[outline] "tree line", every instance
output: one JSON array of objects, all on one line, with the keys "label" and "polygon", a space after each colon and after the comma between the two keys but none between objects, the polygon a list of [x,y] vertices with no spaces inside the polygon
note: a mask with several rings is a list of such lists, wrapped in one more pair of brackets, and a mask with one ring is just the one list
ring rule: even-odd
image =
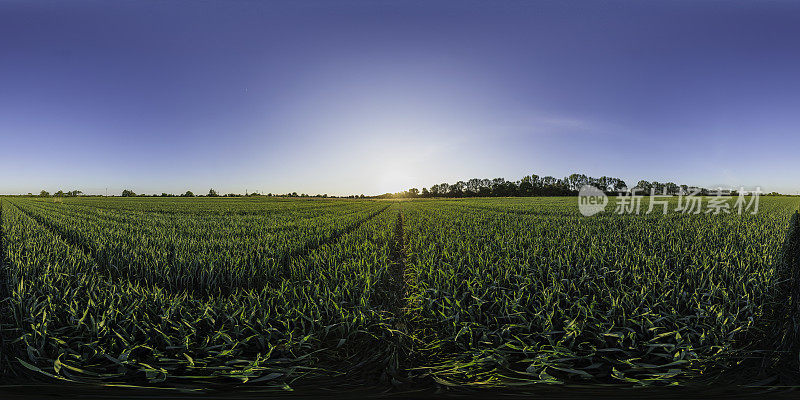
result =
[{"label": "tree line", "polygon": [[583,174],[573,174],[563,178],[557,178],[550,176],[541,177],[535,174],[530,174],[517,181],[511,181],[504,178],[473,178],[466,181],[459,181],[453,184],[441,183],[421,190],[414,188],[398,193],[387,193],[377,197],[424,197],[504,197],[527,196],[565,196],[576,195],[581,187],[585,185],[591,185],[609,193],[624,190],[627,186],[623,180],[618,178],[605,176],[598,178],[590,177]]},{"label": "tree line", "polygon": [[[263,194],[256,192],[242,194],[238,193],[229,193],[222,195],[218,193],[215,189],[211,188],[208,193],[204,195],[202,194],[195,195],[192,191],[187,191],[182,194],[163,193],[159,195],[155,194],[151,195],[137,194],[130,190],[123,190],[121,197],[258,197],[262,196],[267,197],[311,197],[320,198],[337,197],[335,196],[328,196],[328,194],[321,194],[311,195],[303,193],[299,194],[297,192],[293,192],[284,194],[275,194],[271,193]],[[362,193],[361,198],[365,197]]]},{"label": "tree line", "polygon": [[[327,194],[311,194],[292,192],[284,194],[275,194],[271,193],[263,194],[256,192],[242,194],[238,193],[219,194],[213,187],[207,194],[195,194],[189,190],[181,194],[166,193],[146,195],[148,194],[138,194],[131,190],[126,189],[121,192],[120,197],[270,197],[325,198],[337,198],[337,196],[330,196]],[[81,191],[77,190],[73,191],[64,192],[60,190],[52,194],[46,190],[42,190],[37,197],[78,197],[76,196],[90,197],[103,197],[100,195],[86,195]],[[358,195],[340,196],[343,198],[368,198],[363,194]],[[19,195],[25,197],[36,197],[33,193],[27,193],[27,195]]]},{"label": "tree line", "polygon": [[[528,175],[515,182],[501,178],[488,179],[484,178],[473,178],[466,181],[459,181],[453,184],[443,183],[433,185],[429,188],[411,188],[405,191],[396,193],[387,193],[375,196],[356,195],[342,196],[330,196],[326,194],[312,195],[294,192],[283,194],[261,194],[257,192],[241,194],[231,193],[221,195],[213,188],[205,195],[195,195],[191,190],[181,194],[164,193],[151,195],[137,194],[128,189],[122,191],[121,197],[244,197],[263,196],[268,197],[337,198],[402,198],[463,197],[512,197],[535,196],[577,196],[580,188],[586,185],[593,186],[612,196],[635,188],[641,196],[652,193],[673,195],[694,193],[705,196],[717,194],[716,190],[676,183],[641,180],[633,187],[629,188],[625,181],[619,178],[606,176],[597,178],[575,173],[563,178],[548,176],[541,177],[535,174]],[[80,190],[64,192],[60,190],[52,195],[52,197],[74,197],[84,195]],[[49,192],[42,190],[39,197],[51,197]],[[736,191],[724,191],[723,195],[738,195]],[[765,195],[780,195],[777,191]],[[34,196],[30,192],[27,196]]]},{"label": "tree line", "polygon": [[[604,176],[597,178],[575,173],[563,178],[557,178],[550,176],[541,177],[535,174],[528,175],[517,181],[510,181],[503,178],[485,179],[475,178],[450,184],[446,183],[437,184],[421,190],[413,188],[397,193],[386,193],[375,197],[381,198],[452,197],[512,197],[535,196],[577,196],[581,187],[591,185],[610,195],[618,194],[629,190],[629,186],[620,178]],[[673,195],[694,193],[705,196],[716,194],[716,190],[668,182],[640,180],[631,190],[635,189],[642,195],[651,193]],[[724,195],[737,195],[736,191],[724,191]],[[769,195],[779,195],[776,191]]]},{"label": "tree line", "polygon": [[[83,192],[79,190],[68,191],[66,192],[60,190],[51,195],[54,197],[77,197],[83,195]],[[51,196],[49,192],[45,190],[42,190],[39,195],[39,197],[49,197]],[[27,194],[30,196],[33,196],[32,192]]]}]

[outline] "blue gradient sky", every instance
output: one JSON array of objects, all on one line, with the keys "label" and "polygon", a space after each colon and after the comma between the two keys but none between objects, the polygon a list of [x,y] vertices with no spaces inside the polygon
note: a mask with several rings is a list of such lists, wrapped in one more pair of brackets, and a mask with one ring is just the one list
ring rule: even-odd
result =
[{"label": "blue gradient sky", "polygon": [[780,2],[398,2],[227,2],[83,1],[73,2],[1,1],[0,6],[0,194],[79,189],[88,193],[119,192],[124,188],[147,193],[194,191],[205,194],[211,186],[222,192],[379,193],[479,177],[517,179],[530,173],[560,177],[576,172],[623,177],[630,185],[641,179],[709,186],[754,186],[790,193],[800,193],[800,134],[800,3]]}]

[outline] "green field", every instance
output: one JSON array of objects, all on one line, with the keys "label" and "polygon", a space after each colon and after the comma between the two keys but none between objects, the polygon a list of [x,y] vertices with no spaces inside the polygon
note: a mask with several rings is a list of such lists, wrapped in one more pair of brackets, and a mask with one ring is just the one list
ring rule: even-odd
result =
[{"label": "green field", "polygon": [[336,199],[226,198],[67,198],[62,200],[8,197],[0,200],[3,268],[0,370],[5,380],[51,379],[150,386],[196,387],[226,385],[290,387],[324,381],[373,382],[383,385],[503,386],[539,383],[657,385],[716,379],[754,360],[778,360],[791,345],[782,329],[789,304],[782,266],[786,265],[785,239],[800,198],[762,197],[758,214],[680,214],[618,215],[610,211],[586,218],[579,213],[576,198],[507,198],[392,201]]}]

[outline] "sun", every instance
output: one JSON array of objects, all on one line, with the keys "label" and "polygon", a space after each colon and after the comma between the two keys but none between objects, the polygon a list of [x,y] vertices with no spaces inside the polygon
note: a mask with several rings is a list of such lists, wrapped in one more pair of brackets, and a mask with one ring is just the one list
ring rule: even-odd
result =
[{"label": "sun", "polygon": [[379,175],[377,188],[379,193],[396,193],[407,189],[413,186],[413,178],[407,172],[400,168],[394,167],[392,168],[384,168]]}]

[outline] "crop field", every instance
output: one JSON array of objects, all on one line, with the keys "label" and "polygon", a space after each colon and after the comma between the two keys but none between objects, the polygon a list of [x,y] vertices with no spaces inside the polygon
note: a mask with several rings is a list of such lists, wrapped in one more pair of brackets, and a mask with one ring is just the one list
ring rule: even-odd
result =
[{"label": "crop field", "polygon": [[288,388],[316,382],[371,382],[388,387],[410,385],[498,387],[541,383],[663,385],[713,379],[755,360],[759,365],[781,359],[794,349],[786,315],[794,309],[787,281],[797,278],[787,269],[788,233],[797,228],[800,197],[764,197],[756,214],[662,213],[619,215],[609,210],[589,218],[579,214],[576,197],[408,200],[237,198],[65,198],[62,203],[42,198],[0,198],[1,273],[0,370],[4,381],[56,379],[96,383],[189,388],[228,385]]}]

